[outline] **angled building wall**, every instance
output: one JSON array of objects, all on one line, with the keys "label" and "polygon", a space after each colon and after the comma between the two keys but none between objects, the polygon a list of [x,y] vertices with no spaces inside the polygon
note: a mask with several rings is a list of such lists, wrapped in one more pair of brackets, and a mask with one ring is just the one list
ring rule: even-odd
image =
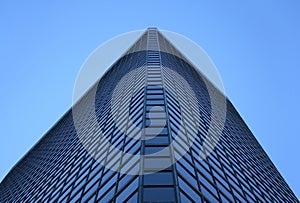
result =
[{"label": "angled building wall", "polygon": [[[150,28],[141,37],[105,74],[81,99],[73,108],[69,110],[13,168],[0,184],[0,202],[166,202],[299,202],[231,103],[203,76],[185,58],[158,30]],[[225,98],[226,112],[223,126],[217,114],[212,127],[213,115],[217,113],[212,110],[211,94],[221,100]],[[219,138],[217,130],[223,132]]]}]

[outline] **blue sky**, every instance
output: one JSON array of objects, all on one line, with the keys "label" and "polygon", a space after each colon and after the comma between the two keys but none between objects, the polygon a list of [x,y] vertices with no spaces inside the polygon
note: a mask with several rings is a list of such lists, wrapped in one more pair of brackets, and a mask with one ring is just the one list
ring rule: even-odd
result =
[{"label": "blue sky", "polygon": [[155,0],[151,1],[87,1],[83,3],[76,1],[54,1],[47,3],[40,1],[0,1],[0,90],[1,94],[0,113],[1,140],[0,145],[0,180],[9,170],[60,117],[71,106],[73,87],[78,71],[86,58],[96,47],[114,36],[133,30],[143,29],[152,26],[182,34],[199,44],[208,54],[214,62],[220,73],[228,96],[274,163],[298,197],[300,197],[299,155],[300,109],[299,81],[300,65],[300,3],[296,1],[249,1],[245,2],[233,1],[169,1]]}]

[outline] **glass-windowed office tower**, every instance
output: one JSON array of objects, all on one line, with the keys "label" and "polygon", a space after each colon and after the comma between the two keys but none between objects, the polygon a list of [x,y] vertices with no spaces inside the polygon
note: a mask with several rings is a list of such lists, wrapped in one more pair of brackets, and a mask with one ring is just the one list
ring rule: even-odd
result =
[{"label": "glass-windowed office tower", "polygon": [[[205,79],[157,29],[149,28],[120,59],[115,62],[104,75],[41,139],[10,171],[0,184],[0,202],[183,202],[299,202],[295,196],[233,106],[210,82]],[[224,125],[218,126],[218,118],[212,128],[213,116],[211,94],[220,99],[225,98],[226,112]],[[221,136],[210,136],[218,127],[221,128]],[[204,143],[212,149],[205,156]],[[209,137],[210,142],[206,142]]]}]

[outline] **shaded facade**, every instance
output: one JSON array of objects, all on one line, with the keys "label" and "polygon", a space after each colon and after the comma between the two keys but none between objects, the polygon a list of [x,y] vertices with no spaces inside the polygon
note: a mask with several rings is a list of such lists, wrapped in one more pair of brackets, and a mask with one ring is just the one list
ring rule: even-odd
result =
[{"label": "shaded facade", "polygon": [[[226,119],[220,136],[208,157],[201,158],[201,153],[211,124],[212,108],[209,89],[213,89],[216,97],[223,97],[222,93],[203,77],[157,29],[148,29],[141,37],[104,75],[81,99],[74,107],[67,112],[13,168],[0,184],[0,202],[163,202],[299,202],[231,103],[226,99]],[[104,136],[98,137],[99,133],[93,124],[86,129],[94,132],[84,137],[78,136],[78,128],[74,125],[88,126],[91,113],[95,113],[99,127]],[[145,156],[138,160],[131,159],[111,149],[114,147],[128,154]],[[75,125],[72,111],[80,112]],[[164,148],[168,149],[158,156],[152,154]],[[87,110],[92,99],[95,109]],[[123,101],[126,97],[130,98],[129,104]],[[167,163],[167,167],[161,168],[161,163]],[[110,146],[102,140],[109,140]],[[88,147],[82,143],[89,143]],[[105,166],[116,169],[112,170]],[[175,145],[170,146],[173,141]]]}]

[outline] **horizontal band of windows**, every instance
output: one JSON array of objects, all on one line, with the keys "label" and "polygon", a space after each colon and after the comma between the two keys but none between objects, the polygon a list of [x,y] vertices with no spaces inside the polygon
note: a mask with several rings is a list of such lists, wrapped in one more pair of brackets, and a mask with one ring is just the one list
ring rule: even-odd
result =
[{"label": "horizontal band of windows", "polygon": [[148,76],[147,79],[148,82],[153,81],[161,81],[163,80],[159,77],[153,77],[155,76],[152,77]]},{"label": "horizontal band of windows", "polygon": [[143,176],[144,180],[144,185],[147,186],[169,186],[174,185],[173,174],[172,172],[155,172],[157,173],[148,174]]},{"label": "horizontal band of windows", "polygon": [[152,187],[150,188],[146,187],[148,188],[144,188],[143,195],[143,201],[146,202],[175,202],[176,198],[175,197],[175,192],[173,187],[168,188],[166,187],[157,188]]},{"label": "horizontal band of windows", "polygon": [[159,94],[163,94],[163,90],[147,90],[147,95],[151,95],[152,94],[156,95]]},{"label": "horizontal band of windows", "polygon": [[[171,154],[170,155],[170,150],[168,146],[163,147],[155,146],[148,146],[144,148],[144,155],[150,155],[155,153],[160,152],[160,153],[163,156],[170,156]],[[165,150],[163,151],[161,150]],[[160,151],[162,151],[161,153]]]},{"label": "horizontal band of windows", "polygon": [[162,82],[160,81],[147,81],[147,85],[162,85]]},{"label": "horizontal band of windows", "polygon": [[159,73],[153,73],[151,72],[147,74],[147,78],[150,79],[155,78],[159,78],[161,81],[162,77],[161,79],[161,74]]},{"label": "horizontal band of windows", "polygon": [[168,135],[168,131],[167,128],[158,128],[152,127],[148,127],[146,128],[145,129],[145,133],[146,137],[148,135],[156,135],[154,136],[159,135]]},{"label": "horizontal band of windows", "polygon": [[151,95],[147,95],[147,99],[163,99],[163,97],[164,99],[163,94],[157,94],[153,95],[155,94],[149,94]]},{"label": "horizontal band of windows", "polygon": [[169,138],[168,136],[156,136],[151,139],[149,139],[145,140],[145,144],[148,145],[168,145],[170,143]]},{"label": "horizontal band of windows", "polygon": [[[146,106],[149,108],[146,108],[146,112],[149,116],[149,112],[150,114],[154,113],[153,114],[157,113],[161,113],[165,115],[164,118],[166,117],[166,112],[164,106],[148,106],[150,107]],[[150,118],[154,118],[153,116]]]},{"label": "horizontal band of windows", "polygon": [[147,90],[162,90],[162,86],[154,85],[147,85]]},{"label": "horizontal band of windows", "polygon": [[[166,113],[164,112],[155,112],[151,111],[151,112],[146,113],[146,118],[149,119],[166,119]],[[160,107],[156,108],[159,109],[159,108]]]},{"label": "horizontal band of windows", "polygon": [[155,127],[163,127],[167,125],[166,120],[167,119],[146,119],[146,127],[150,127],[148,126]]},{"label": "horizontal band of windows", "polygon": [[164,100],[147,100],[146,103],[148,105],[158,105],[156,106],[160,105],[164,105]]},{"label": "horizontal band of windows", "polygon": [[161,105],[157,106],[158,107],[151,105],[150,106],[148,105],[147,104],[146,109],[147,112],[152,111],[164,111],[165,113],[165,106]]},{"label": "horizontal band of windows", "polygon": [[154,74],[161,75],[161,73],[160,69],[151,70],[153,69],[149,70],[148,68],[147,74],[149,75]]}]

